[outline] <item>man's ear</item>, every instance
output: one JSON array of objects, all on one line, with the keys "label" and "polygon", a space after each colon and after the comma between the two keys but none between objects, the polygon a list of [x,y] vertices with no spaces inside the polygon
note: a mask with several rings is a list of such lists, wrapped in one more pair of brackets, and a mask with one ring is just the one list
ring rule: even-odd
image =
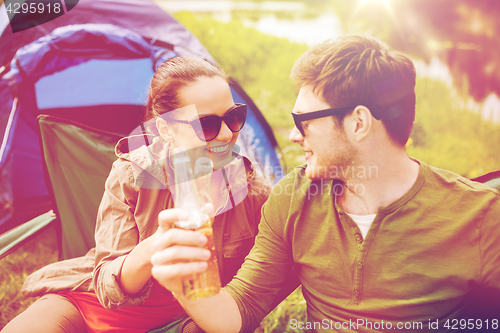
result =
[{"label": "man's ear", "polygon": [[171,143],[174,141],[175,141],[167,126],[167,122],[163,119],[160,117],[159,116],[156,120],[156,126],[159,133],[162,138],[166,141]]},{"label": "man's ear", "polygon": [[362,105],[358,105],[354,110],[351,115],[347,117],[348,124],[345,124],[348,126],[350,133],[357,142],[362,141],[369,133],[373,126],[373,118],[369,109]]}]

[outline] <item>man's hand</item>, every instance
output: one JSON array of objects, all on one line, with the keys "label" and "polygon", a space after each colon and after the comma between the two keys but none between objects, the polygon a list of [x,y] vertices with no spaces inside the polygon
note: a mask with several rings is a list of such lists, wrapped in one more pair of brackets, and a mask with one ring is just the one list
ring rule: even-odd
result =
[{"label": "man's hand", "polygon": [[184,276],[204,271],[207,266],[206,260],[210,257],[210,251],[203,248],[208,239],[205,236],[194,231],[173,228],[175,222],[180,220],[187,219],[187,213],[178,209],[168,209],[161,212],[158,217],[159,227],[157,234],[157,239],[154,241],[153,248],[155,252],[151,259],[152,267],[152,276],[162,285],[173,293],[177,297],[182,295],[182,288],[181,277]]}]

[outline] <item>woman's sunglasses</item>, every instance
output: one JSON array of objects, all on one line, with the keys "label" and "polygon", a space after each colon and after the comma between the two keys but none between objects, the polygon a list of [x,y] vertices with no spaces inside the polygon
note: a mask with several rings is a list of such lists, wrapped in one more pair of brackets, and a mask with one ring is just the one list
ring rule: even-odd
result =
[{"label": "woman's sunglasses", "polygon": [[168,121],[191,125],[199,139],[206,142],[214,139],[218,136],[223,121],[233,133],[239,132],[244,125],[247,113],[247,105],[243,104],[237,104],[227,111],[223,117],[215,115],[210,115],[195,119],[191,121],[172,119],[169,118]]}]

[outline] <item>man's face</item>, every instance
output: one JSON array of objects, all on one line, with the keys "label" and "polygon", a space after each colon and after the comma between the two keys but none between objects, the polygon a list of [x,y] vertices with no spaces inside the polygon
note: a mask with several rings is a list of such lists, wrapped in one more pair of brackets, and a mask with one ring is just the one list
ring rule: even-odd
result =
[{"label": "man's face", "polygon": [[[306,176],[311,179],[338,179],[345,180],[342,171],[348,172],[347,166],[352,166],[356,153],[356,149],[348,139],[345,130],[336,124],[331,116],[301,122],[305,135],[304,137],[295,126],[289,136],[290,141],[299,144],[306,155]],[[322,98],[313,93],[313,87],[309,86],[305,86],[300,89],[294,108],[294,112],[299,113],[307,113],[325,109],[332,108]]]}]

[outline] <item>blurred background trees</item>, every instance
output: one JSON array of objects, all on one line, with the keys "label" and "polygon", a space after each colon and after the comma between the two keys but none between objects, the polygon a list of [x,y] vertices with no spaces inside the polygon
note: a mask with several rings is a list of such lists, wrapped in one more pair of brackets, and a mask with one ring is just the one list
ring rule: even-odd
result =
[{"label": "blurred background trees", "polygon": [[500,94],[500,40],[497,35],[500,30],[500,2],[493,0],[356,0],[349,3],[337,0],[332,3],[335,7],[346,31],[355,30],[364,30],[378,35],[390,45],[415,57],[421,58],[428,62],[432,57],[436,56],[448,65],[457,86],[465,91],[477,101],[482,101],[491,93]]},{"label": "blurred background trees", "polygon": [[[303,24],[304,20],[318,20],[326,13],[334,13],[340,22],[340,31],[330,31],[331,38],[342,33],[368,33],[382,40],[392,47],[408,54],[415,60],[417,67],[417,112],[415,124],[407,148],[409,155],[435,166],[447,169],[471,178],[489,172],[500,169],[500,157],[497,152],[500,141],[500,125],[484,115],[481,102],[492,93],[500,93],[500,59],[497,55],[500,41],[496,36],[499,24],[495,18],[500,10],[500,2],[493,0],[356,0],[352,1],[334,0],[316,0],[307,2],[301,10],[286,10],[276,11],[233,9],[230,16],[222,20],[215,13],[180,11],[173,15],[195,34],[230,75],[236,78],[257,104],[272,127],[285,156],[288,167],[304,163],[303,154],[298,145],[291,144],[287,137],[294,124],[290,115],[297,93],[289,77],[293,63],[308,48],[306,44],[293,42],[289,39],[275,37],[257,30],[259,20],[272,14],[280,22]],[[442,72],[449,72],[450,80],[438,79],[432,72],[437,69]],[[500,104],[496,104],[497,112],[500,112]],[[168,9],[168,0],[164,7]]]}]

